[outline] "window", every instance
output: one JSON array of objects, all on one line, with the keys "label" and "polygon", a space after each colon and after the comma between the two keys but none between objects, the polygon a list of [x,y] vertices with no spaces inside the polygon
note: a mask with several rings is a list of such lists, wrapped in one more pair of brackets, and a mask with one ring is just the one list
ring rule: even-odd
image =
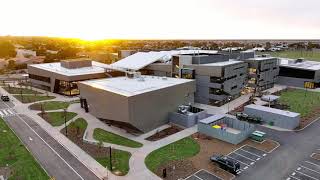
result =
[{"label": "window", "polygon": [[29,74],[29,78],[32,79],[45,82],[50,83],[51,81],[50,82],[50,77],[45,77],[32,74]]},{"label": "window", "polygon": [[217,77],[211,76],[210,78],[210,82],[213,83],[223,83],[225,80],[221,77]]}]

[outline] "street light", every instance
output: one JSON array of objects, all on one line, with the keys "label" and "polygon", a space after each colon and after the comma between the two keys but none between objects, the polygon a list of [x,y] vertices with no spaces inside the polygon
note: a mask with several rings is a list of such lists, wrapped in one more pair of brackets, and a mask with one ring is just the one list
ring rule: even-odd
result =
[{"label": "street light", "polygon": [[232,98],[232,96],[228,96],[227,101],[228,99],[228,106],[227,104],[228,110],[227,114],[228,112],[229,114],[230,108],[229,110],[229,105]]}]

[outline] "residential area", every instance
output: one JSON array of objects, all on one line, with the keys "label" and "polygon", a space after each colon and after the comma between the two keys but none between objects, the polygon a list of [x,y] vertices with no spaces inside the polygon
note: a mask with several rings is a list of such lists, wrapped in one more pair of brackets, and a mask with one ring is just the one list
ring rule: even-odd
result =
[{"label": "residential area", "polygon": [[[295,58],[284,54],[298,51],[298,45],[305,44],[306,49],[316,42],[302,43],[290,42],[290,48],[288,43],[275,43],[265,42],[257,47],[240,46],[218,48],[194,47],[193,42],[183,47],[161,49],[157,48],[151,49],[153,43],[150,41],[149,49],[120,49],[113,60],[108,62],[89,56],[79,56],[58,59],[48,62],[33,62],[18,70],[7,68],[0,77],[0,119],[0,179],[113,179],[117,180],[128,179],[205,180],[258,179],[315,180],[320,179],[320,139],[319,135],[320,101],[320,60],[301,56]],[[176,45],[185,44],[177,40]],[[317,52],[316,45],[312,52]]]}]

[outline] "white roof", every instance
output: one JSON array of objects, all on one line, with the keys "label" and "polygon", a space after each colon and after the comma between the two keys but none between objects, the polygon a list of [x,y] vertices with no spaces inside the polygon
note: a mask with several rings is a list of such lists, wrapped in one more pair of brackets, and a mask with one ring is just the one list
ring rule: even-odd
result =
[{"label": "white roof", "polygon": [[295,63],[296,60],[292,59],[282,58],[280,60],[280,66],[285,67],[289,67],[299,69],[303,69],[315,71],[320,70],[320,62],[312,61],[303,60],[302,62],[297,62]]},{"label": "white roof", "polygon": [[270,107],[263,106],[252,104],[245,106],[245,108],[255,109],[258,110],[268,112],[275,114],[277,114],[289,117],[296,117],[301,115],[298,113],[283,110],[272,108],[268,108]]},{"label": "white roof", "polygon": [[88,67],[86,67],[70,69],[63,67],[62,67],[60,62],[52,63],[34,64],[28,66],[30,66],[44,70],[59,74],[67,76],[71,76],[84,75],[91,74],[104,73],[105,71],[105,67],[104,69],[105,64],[94,61],[92,61],[92,66]]},{"label": "white roof", "polygon": [[225,66],[234,64],[245,63],[242,61],[231,60],[229,61],[225,61],[213,63],[203,64],[205,66]]},{"label": "white roof", "polygon": [[209,124],[219,120],[227,116],[224,114],[216,114],[212,116],[210,116],[207,118],[200,120],[201,123],[205,124]]},{"label": "white roof", "polygon": [[164,88],[193,81],[193,80],[186,79],[170,78],[166,78],[155,76],[141,76],[142,79],[143,77],[143,81],[139,78],[118,77],[112,78],[108,78],[93,80],[91,80],[79,82],[81,84],[89,85],[89,86],[111,92],[122,95],[127,97],[145,93],[148,92]]},{"label": "white roof", "polygon": [[153,51],[149,52],[139,52],[120,60],[110,65],[113,67],[127,69],[136,71],[141,69],[155,62],[160,60],[165,62],[169,60],[170,60],[173,55],[183,54],[187,54],[208,53],[213,54],[217,53],[217,51],[207,50],[174,50],[170,51],[161,51],[157,52]]}]

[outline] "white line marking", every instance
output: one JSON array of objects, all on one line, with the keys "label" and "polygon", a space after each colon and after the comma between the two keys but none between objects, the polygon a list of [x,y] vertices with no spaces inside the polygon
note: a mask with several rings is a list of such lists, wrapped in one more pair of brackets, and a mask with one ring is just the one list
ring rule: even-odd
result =
[{"label": "white line marking", "polygon": [[259,158],[256,159],[257,161],[261,159]]},{"label": "white line marking", "polygon": [[299,166],[297,169],[298,171],[302,169],[300,168]]},{"label": "white line marking", "polygon": [[292,178],[297,180],[301,180],[300,179],[293,176],[289,176]]},{"label": "white line marking", "polygon": [[244,169],[248,169],[248,166],[247,166],[245,167],[244,168]]},{"label": "white line marking", "polygon": [[2,116],[3,118],[4,115],[0,109],[0,116]]},{"label": "white line marking", "polygon": [[306,162],[320,168],[320,166],[309,161],[304,161]]},{"label": "white line marking", "polygon": [[245,163],[241,161],[236,159],[229,156],[228,157],[237,161],[247,166],[251,166],[250,165]]},{"label": "white line marking", "polygon": [[292,178],[289,177],[285,180],[290,180]]},{"label": "white line marking", "polygon": [[240,150],[248,153],[258,157],[262,157],[256,154],[243,149],[240,149]]},{"label": "white line marking", "polygon": [[314,170],[309,168],[302,165],[300,165],[301,167],[309,170],[314,172],[318,174],[320,174],[320,172]]},{"label": "white line marking", "polygon": [[263,154],[264,158],[267,154]]},{"label": "white line marking", "polygon": [[296,173],[294,172],[292,173],[293,177]]},{"label": "white line marking", "polygon": [[320,180],[316,178],[301,172],[297,171],[294,171],[308,177],[316,180]]},{"label": "white line marking", "polygon": [[18,115],[16,115],[19,119],[23,121],[35,134],[48,146],[60,159],[73,171],[83,180],[84,180],[84,177],[83,179],[79,173],[78,175],[78,172],[74,169],[73,168],[73,167],[66,162],[67,161],[63,159],[50,145],[45,141],[44,140],[41,136],[40,138],[40,135],[35,132],[35,130],[30,127],[29,124],[28,124]]},{"label": "white line marking", "polygon": [[236,154],[245,158],[251,161],[255,162],[256,161],[252,159],[238,153],[234,152],[234,154]]}]

